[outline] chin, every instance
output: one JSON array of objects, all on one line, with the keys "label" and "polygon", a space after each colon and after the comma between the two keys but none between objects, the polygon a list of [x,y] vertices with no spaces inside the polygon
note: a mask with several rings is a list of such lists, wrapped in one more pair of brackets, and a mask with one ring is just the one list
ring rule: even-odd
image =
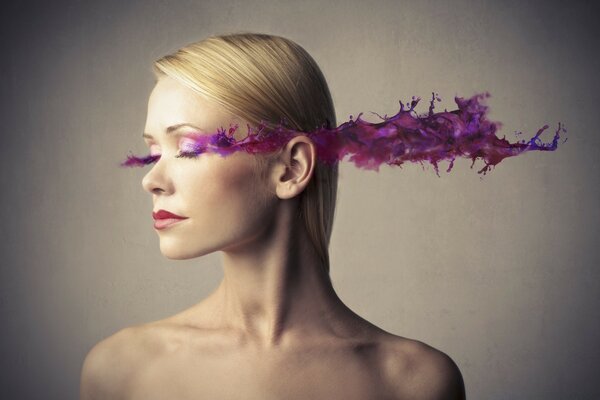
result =
[{"label": "chin", "polygon": [[163,250],[161,247],[161,252],[163,256],[171,260],[186,260],[200,257],[210,253],[208,252],[195,252],[183,251],[179,251]]},{"label": "chin", "polygon": [[164,257],[173,260],[186,260],[201,257],[219,250],[218,246],[215,248],[204,246],[200,246],[199,243],[190,243],[184,240],[174,240],[174,238],[160,238],[160,250]]},{"label": "chin", "polygon": [[209,253],[208,251],[203,251],[180,245],[164,244],[161,239],[160,252],[167,258],[173,260],[185,260],[200,257]]}]

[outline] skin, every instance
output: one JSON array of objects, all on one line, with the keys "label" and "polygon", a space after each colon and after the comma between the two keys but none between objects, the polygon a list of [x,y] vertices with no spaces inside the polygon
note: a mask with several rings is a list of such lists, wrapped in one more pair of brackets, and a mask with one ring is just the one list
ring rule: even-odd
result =
[{"label": "skin", "polygon": [[[214,103],[168,77],[161,77],[150,95],[145,131],[154,137],[146,140],[152,154],[161,154],[160,158],[143,179],[143,186],[152,196],[155,211],[163,209],[188,218],[164,230],[157,230],[162,254],[171,259],[189,259],[221,251],[224,279],[209,296],[194,306],[166,319],[124,329],[96,344],[87,355],[81,373],[81,399],[321,399],[464,399],[464,386],[459,369],[447,355],[421,342],[394,335],[375,326],[351,311],[338,297],[323,269],[303,226],[296,218],[299,196],[312,177],[316,160],[315,144],[305,136],[294,137],[269,169],[264,182],[254,172],[254,156],[240,151],[226,157],[205,153],[194,159],[173,157],[179,152],[182,138],[174,132],[166,135],[165,128],[180,123],[192,123],[211,133],[231,122],[246,124]],[[191,128],[181,128],[179,134],[195,131]]]}]

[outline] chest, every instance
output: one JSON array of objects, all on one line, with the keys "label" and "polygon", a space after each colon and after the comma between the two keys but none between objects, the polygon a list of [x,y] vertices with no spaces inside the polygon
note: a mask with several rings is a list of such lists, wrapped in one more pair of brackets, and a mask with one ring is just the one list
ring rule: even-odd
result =
[{"label": "chest", "polygon": [[132,384],[128,399],[134,400],[175,399],[181,400],[194,399],[218,399],[273,400],[344,399],[386,399],[385,389],[375,360],[350,354],[305,352],[282,356],[226,354],[181,355],[159,360],[145,367]]}]

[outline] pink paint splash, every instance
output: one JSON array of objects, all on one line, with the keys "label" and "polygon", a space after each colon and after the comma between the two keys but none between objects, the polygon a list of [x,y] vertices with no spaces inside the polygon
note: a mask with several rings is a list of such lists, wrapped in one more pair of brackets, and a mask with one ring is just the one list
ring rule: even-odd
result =
[{"label": "pink paint splash", "polygon": [[[504,138],[500,139],[494,134],[503,124],[489,121],[486,117],[488,107],[482,104],[481,100],[491,96],[487,91],[467,99],[455,97],[458,110],[434,113],[434,102],[442,100],[433,92],[428,114],[420,116],[413,110],[421,99],[413,97],[408,109],[400,101],[400,111],[391,117],[377,115],[383,122],[371,123],[361,119],[362,113],[334,129],[322,127],[310,132],[300,132],[284,128],[282,124],[272,130],[261,123],[256,129],[248,126],[248,134],[244,139],[236,140],[233,136],[239,125],[232,125],[227,131],[222,128],[212,135],[194,133],[185,135],[194,140],[182,152],[184,157],[210,152],[225,156],[237,151],[245,151],[251,154],[276,151],[297,135],[305,135],[311,138],[316,146],[318,160],[329,165],[343,160],[346,156],[359,168],[378,171],[381,164],[400,166],[405,162],[431,162],[439,178],[438,163],[443,160],[449,161],[447,172],[451,171],[456,157],[472,159],[471,169],[478,158],[486,164],[477,172],[484,175],[505,158],[518,155],[531,150],[556,151],[561,132],[567,132],[560,122],[551,143],[543,143],[539,138],[548,125],[543,126],[528,142],[522,140],[512,144]],[[142,158],[131,155],[120,166],[143,166],[157,161],[161,155],[147,156]]]}]

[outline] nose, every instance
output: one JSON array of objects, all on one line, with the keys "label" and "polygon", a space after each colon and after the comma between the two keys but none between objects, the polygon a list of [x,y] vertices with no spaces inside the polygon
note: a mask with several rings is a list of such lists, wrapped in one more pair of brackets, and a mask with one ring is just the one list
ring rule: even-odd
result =
[{"label": "nose", "polygon": [[152,194],[158,194],[166,192],[170,190],[170,185],[163,169],[159,167],[160,159],[149,172],[143,177],[142,182],[143,189]]}]

